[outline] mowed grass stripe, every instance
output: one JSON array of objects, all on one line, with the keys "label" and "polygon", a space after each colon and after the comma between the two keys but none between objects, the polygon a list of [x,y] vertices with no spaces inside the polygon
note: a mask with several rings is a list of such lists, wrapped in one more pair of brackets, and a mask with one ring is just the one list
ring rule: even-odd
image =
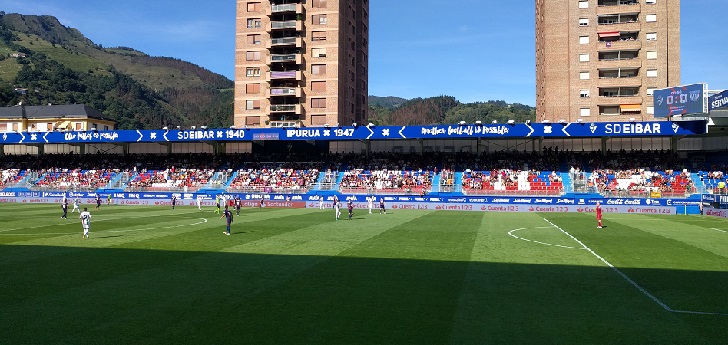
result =
[{"label": "mowed grass stripe", "polygon": [[[256,335],[252,342],[269,344],[292,343],[382,343],[405,344],[442,343],[447,341],[467,264],[463,259],[468,257],[482,215],[477,213],[399,211],[383,216],[376,215],[371,228],[384,227],[388,220],[416,213],[420,217],[394,227],[334,257],[329,258],[286,283],[233,307],[234,316],[230,320],[212,319],[185,336],[198,341],[224,342],[231,331],[227,326],[228,322],[236,325],[234,332]],[[197,336],[201,329],[215,330],[203,338]],[[271,327],[269,320],[276,320],[275,326]]]},{"label": "mowed grass stripe", "polygon": [[[173,342],[166,338],[194,326],[208,318],[214,318],[214,323],[230,321],[225,317],[220,318],[220,311],[239,303],[244,309],[251,296],[283,282],[328,258],[320,256],[225,254],[214,252],[180,253],[168,250],[143,251],[123,249],[104,249],[111,252],[123,251],[116,256],[146,256],[148,260],[163,261],[163,264],[60,291],[60,293],[24,303],[23,310],[15,311],[24,315],[37,315],[18,323],[28,328],[49,329],[48,334],[58,336],[64,328],[77,329],[79,337],[100,339],[100,343],[116,341],[108,334],[124,334],[126,339],[135,343],[142,343],[145,338],[160,336],[155,342],[185,343],[188,336],[184,336]],[[266,232],[275,232],[272,236],[280,239],[287,234],[280,229],[303,226],[313,232],[308,239],[314,242],[323,232],[315,232],[317,223],[324,227],[335,227],[341,239],[352,236],[341,220],[334,226],[328,212],[313,212],[309,214],[280,218],[246,226],[248,232],[232,236],[206,232],[206,250],[212,250],[211,243],[219,243],[218,247],[227,246],[231,243],[248,241],[259,242],[265,241]],[[63,314],[65,319],[72,320],[82,316],[91,320],[100,319],[85,325],[75,325],[72,321],[56,323],[51,326],[43,323],[44,319],[58,316]],[[79,298],[81,302],[71,308],[64,302]],[[97,312],[96,307],[114,311],[112,316]],[[203,328],[198,335],[204,340],[207,333]],[[114,291],[120,286],[124,286],[120,296]],[[149,331],[142,334],[133,331],[140,328]],[[341,240],[350,246],[357,244],[347,240]],[[178,255],[192,255],[184,259]],[[72,338],[67,338],[69,343],[75,343]],[[149,318],[156,321],[152,324],[148,323]],[[241,333],[235,339],[247,336]],[[378,232],[372,232],[368,237],[374,236]],[[292,236],[302,238],[302,233]],[[346,222],[350,226],[357,222]],[[136,334],[140,340],[133,340]],[[82,297],[85,290],[88,296]]]},{"label": "mowed grass stripe", "polygon": [[[559,214],[549,217],[553,222],[569,232],[652,294],[673,309],[710,312],[728,313],[728,295],[724,294],[725,284],[728,279],[728,261],[725,257],[701,248],[701,244],[695,245],[652,232],[667,233],[673,227],[684,227],[684,224],[676,224],[670,216],[656,221],[650,217],[648,221],[638,215],[626,223],[609,222],[607,227],[603,229],[586,228],[582,226],[584,215],[568,214]],[[709,232],[703,232],[702,241],[709,242],[713,240]],[[695,233],[695,240],[701,239]]]},{"label": "mowed grass stripe", "polygon": [[[679,216],[650,216],[637,216],[630,220],[624,220],[620,219],[615,222],[620,224],[637,227],[642,231],[649,232],[653,234],[682,242],[703,250],[709,251],[716,255],[722,256],[728,261],[728,221],[720,218],[707,218],[703,216],[687,216],[683,215]],[[727,232],[715,231],[722,229]]]},{"label": "mowed grass stripe", "polygon": [[[529,236],[538,236],[543,242],[558,241],[558,236],[569,238],[556,229],[546,229],[542,214],[493,214],[485,215],[475,244],[452,335],[452,343],[459,344],[484,343],[606,343],[615,342],[623,336],[605,325],[615,324],[629,332],[644,333],[643,339],[653,339],[650,330],[646,333],[640,328],[649,325],[649,321],[633,320],[633,316],[645,310],[650,321],[658,310],[638,292],[634,291],[608,268],[598,266],[602,263],[584,250],[562,248],[518,240],[506,234],[514,228],[537,229],[530,232]],[[668,314],[656,316],[669,318]]]},{"label": "mowed grass stripe", "polygon": [[[9,256],[7,252],[23,253],[29,259],[21,265],[16,261],[0,262],[0,270],[12,278],[6,285],[11,292],[0,297],[0,304],[25,301],[27,299],[52,293],[61,293],[64,289],[92,283],[97,280],[108,279],[115,276],[166,265],[172,262],[188,259],[208,251],[218,251],[230,245],[230,237],[212,230],[209,222],[204,226],[178,227],[163,229],[163,224],[158,224],[159,229],[145,232],[129,233],[126,240],[119,234],[121,243],[114,243],[114,238],[87,240],[76,240],[90,245],[81,248],[56,247],[45,245],[0,247],[0,257]],[[262,220],[250,225],[261,230],[257,235],[237,239],[241,241],[249,241],[266,236],[272,236],[282,232],[295,230],[300,225],[318,221],[313,216],[289,215],[291,216]],[[97,251],[93,249],[104,248],[139,249],[144,251],[133,252],[141,255],[127,256],[119,256],[117,251]],[[266,223],[285,224],[274,228],[261,226]],[[89,256],[91,252],[97,253],[93,257]],[[29,272],[26,267],[35,267]]]}]

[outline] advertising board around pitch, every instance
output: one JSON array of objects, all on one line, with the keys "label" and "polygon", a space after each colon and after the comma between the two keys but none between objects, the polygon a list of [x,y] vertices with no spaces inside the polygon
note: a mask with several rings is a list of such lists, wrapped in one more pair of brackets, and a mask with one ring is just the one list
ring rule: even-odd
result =
[{"label": "advertising board around pitch", "polygon": [[663,89],[655,90],[653,94],[654,106],[654,116],[657,118],[662,118],[680,115],[708,113],[707,90],[707,85],[702,83],[692,84],[672,87]]}]

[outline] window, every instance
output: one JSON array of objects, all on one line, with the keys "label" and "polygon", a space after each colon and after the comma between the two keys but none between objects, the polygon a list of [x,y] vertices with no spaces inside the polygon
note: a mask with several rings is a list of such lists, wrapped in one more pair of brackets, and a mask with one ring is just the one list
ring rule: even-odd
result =
[{"label": "window", "polygon": [[313,15],[313,24],[318,25],[326,25],[327,23],[327,16],[324,14],[320,14],[322,15]]},{"label": "window", "polygon": [[657,39],[657,33],[653,32],[654,33],[646,33],[646,35],[645,36],[647,41],[656,41]]},{"label": "window", "polygon": [[580,116],[585,117],[591,116],[590,115],[590,108],[580,108]]},{"label": "window", "polygon": [[311,101],[311,107],[314,108],[326,108],[326,99],[324,98],[313,98]]},{"label": "window", "polygon": [[647,14],[646,17],[646,22],[656,22],[657,20],[657,15],[655,14]]},{"label": "window", "polygon": [[255,110],[260,109],[260,100],[246,100],[246,110]]},{"label": "window", "polygon": [[248,44],[257,45],[261,44],[261,35],[259,34],[250,34],[252,35],[247,35],[247,42]]},{"label": "window", "polygon": [[260,75],[260,68],[258,67],[250,67],[246,68],[246,76],[249,77],[259,77]]},{"label": "window", "polygon": [[653,87],[648,87],[646,90],[648,96],[652,96],[653,95],[655,90],[657,89]]},{"label": "window", "polygon": [[582,1],[579,1],[578,5],[580,9],[585,9],[589,8],[589,4],[588,1],[584,0],[580,0]]},{"label": "window", "polygon": [[315,115],[311,115],[312,123],[312,125],[317,125],[322,126],[326,124],[327,122],[326,115],[320,114],[313,114]]},{"label": "window", "polygon": [[314,75],[322,75],[326,74],[326,65],[324,64],[314,64],[313,66],[312,64],[311,73]]},{"label": "window", "polygon": [[247,116],[245,119],[245,124],[251,126],[256,126],[260,125],[260,117],[258,116]]},{"label": "window", "polygon": [[579,21],[579,26],[588,26],[589,24],[589,19],[587,18],[580,18]]},{"label": "window", "polygon": [[246,53],[246,61],[259,61],[261,58],[261,52],[257,51],[249,51],[247,52]]},{"label": "window", "polygon": [[312,7],[315,8],[326,8],[327,6],[327,0],[313,0]]},{"label": "window", "polygon": [[588,72],[580,72],[579,77],[582,80],[586,80],[590,79],[590,73]]},{"label": "window", "polygon": [[589,98],[590,96],[590,90],[586,89],[582,89],[581,91],[580,89],[580,97],[583,98]]},{"label": "window", "polygon": [[652,60],[657,59],[657,51],[647,51],[646,54],[646,58]]},{"label": "window", "polygon": [[312,34],[312,41],[325,41],[326,39],[326,32],[324,31],[313,31]]},{"label": "window", "polygon": [[579,39],[579,44],[589,44],[589,36],[580,36]]},{"label": "window", "polygon": [[311,83],[311,87],[312,91],[317,92],[325,92],[326,90],[326,81],[312,81]]},{"label": "window", "polygon": [[261,19],[257,18],[249,18],[247,21],[247,28],[261,28]]},{"label": "window", "polygon": [[588,53],[586,54],[579,54],[579,61],[582,62],[588,62],[590,58],[590,57]]},{"label": "window", "polygon": [[248,2],[247,5],[247,11],[250,12],[261,12],[262,10],[262,6],[260,2]]},{"label": "window", "polygon": [[[79,131],[82,130],[83,126],[82,128],[82,123],[75,123],[75,130]],[[13,127],[14,130],[17,130],[17,124],[14,124]]]},{"label": "window", "polygon": [[315,57],[326,57],[326,48],[312,48],[312,56]]},{"label": "window", "polygon": [[652,5],[656,4],[656,0],[646,0],[645,3],[648,4]]},{"label": "window", "polygon": [[646,114],[654,114],[654,106],[647,106],[646,112],[648,113]]},{"label": "window", "polygon": [[646,73],[646,76],[649,77],[656,77],[658,76],[657,69],[648,69]]},{"label": "window", "polygon": [[254,83],[256,84],[246,84],[246,94],[259,94],[260,92],[260,84]]}]

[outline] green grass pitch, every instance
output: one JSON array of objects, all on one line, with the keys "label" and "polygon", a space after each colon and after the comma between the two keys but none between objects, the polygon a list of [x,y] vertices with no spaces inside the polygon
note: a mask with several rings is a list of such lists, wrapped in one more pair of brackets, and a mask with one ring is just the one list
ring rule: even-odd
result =
[{"label": "green grass pitch", "polygon": [[605,214],[605,229],[596,229],[595,215],[547,213],[534,214],[391,210],[386,216],[357,209],[353,220],[334,220],[334,210],[246,208],[234,219],[232,236],[224,236],[225,223],[211,208],[148,206],[102,206],[99,211],[89,207],[93,215],[90,239],[83,240],[77,212],[62,220],[59,205],[1,204],[0,209],[0,344],[555,344],[704,344],[725,342],[728,325],[728,221],[697,216],[666,216]]}]

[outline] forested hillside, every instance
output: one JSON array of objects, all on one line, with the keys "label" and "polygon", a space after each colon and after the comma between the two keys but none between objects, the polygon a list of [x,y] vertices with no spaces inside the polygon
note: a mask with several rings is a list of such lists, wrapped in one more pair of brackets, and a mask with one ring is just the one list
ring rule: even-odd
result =
[{"label": "forested hillside", "polygon": [[110,118],[116,120],[121,129],[158,128],[167,125],[206,125],[212,127],[225,127],[232,124],[233,108],[233,82],[225,77],[190,63],[168,57],[152,57],[128,47],[104,48],[91,42],[75,29],[65,27],[52,16],[29,16],[0,13],[0,105],[9,106],[22,102],[27,105],[85,103],[99,110]]},{"label": "forested hillside", "polygon": [[450,96],[440,96],[427,98],[415,98],[394,106],[373,105],[370,99],[369,117],[370,121],[380,125],[422,125],[446,123],[458,123],[463,120],[470,124],[479,121],[486,123],[497,122],[502,123],[512,120],[519,122],[535,119],[535,108],[517,103],[509,104],[504,101],[495,101],[468,103],[462,103]]}]

